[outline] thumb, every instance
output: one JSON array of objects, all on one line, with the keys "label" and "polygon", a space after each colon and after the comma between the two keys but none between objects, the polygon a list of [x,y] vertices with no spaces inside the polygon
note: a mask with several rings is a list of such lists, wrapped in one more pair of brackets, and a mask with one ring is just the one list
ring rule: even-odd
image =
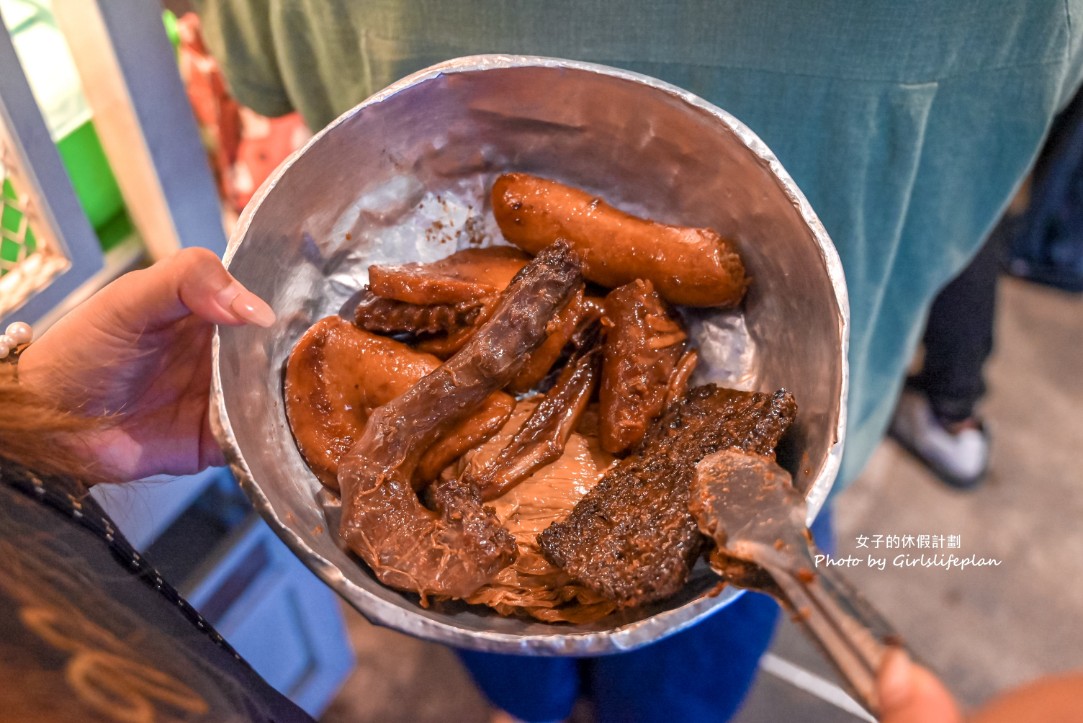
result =
[{"label": "thumb", "polygon": [[925,668],[913,664],[904,649],[896,648],[888,653],[881,668],[877,683],[877,691],[880,702],[880,720],[884,723],[960,723],[963,719],[960,711],[952,696],[939,680]]},{"label": "thumb", "polygon": [[252,323],[266,327],[274,323],[274,313],[268,305],[231,276],[214,253],[204,248],[187,248],[144,269],[122,276],[100,292],[103,302],[130,328],[147,330],[166,326],[192,314],[211,323],[234,325]]}]

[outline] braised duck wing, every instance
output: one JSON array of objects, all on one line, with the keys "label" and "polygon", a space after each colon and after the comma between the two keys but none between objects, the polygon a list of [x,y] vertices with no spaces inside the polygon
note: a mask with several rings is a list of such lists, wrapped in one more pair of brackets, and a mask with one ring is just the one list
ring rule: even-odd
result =
[{"label": "braised duck wing", "polygon": [[657,294],[649,281],[637,280],[611,291],[605,298],[603,321],[607,328],[604,356],[602,381],[599,398],[601,410],[601,442],[604,449],[612,454],[623,454],[638,445],[652,420],[661,414],[670,381],[688,347],[686,332],[668,304]]},{"label": "braised duck wing", "polygon": [[592,395],[598,377],[601,348],[598,342],[598,324],[585,334],[582,346],[575,350],[552,387],[537,405],[531,415],[506,446],[493,458],[481,464],[481,457],[475,456],[464,472],[462,479],[477,486],[484,500],[489,501],[501,496],[536,470],[560,457],[568,439],[576,427]]}]

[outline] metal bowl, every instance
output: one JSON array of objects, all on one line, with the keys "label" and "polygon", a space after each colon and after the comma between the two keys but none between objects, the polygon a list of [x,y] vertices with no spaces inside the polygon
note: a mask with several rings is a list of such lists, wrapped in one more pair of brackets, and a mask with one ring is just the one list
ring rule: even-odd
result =
[{"label": "metal bowl", "polygon": [[754,282],[740,312],[697,312],[687,315],[706,362],[699,378],[763,392],[788,387],[799,402],[799,415],[779,454],[808,498],[810,523],[824,501],[837,472],[844,438],[849,304],[838,254],[806,200],[766,146],[734,117],[689,93],[649,77],[597,65],[538,57],[478,56],[450,61],[421,71],[387,88],[338,118],[280,166],[245,208],[224,257],[230,272],[273,307],[279,320],[270,328],[221,328],[214,342],[212,403],[215,431],[234,472],[259,512],[308,567],[371,621],[426,639],[478,650],[543,655],[593,655],[629,650],[675,633],[729,604],[739,592],[711,595],[717,581],[705,567],[697,568],[683,592],[668,601],[585,625],[548,624],[498,616],[487,609],[455,604],[423,609],[415,597],[382,586],[359,560],[341,550],[316,498],[320,485],[299,454],[286,421],[282,391],[284,362],[293,345],[313,321],[338,311],[365,281],[369,263],[437,259],[466,244],[499,242],[486,193],[495,175],[510,170],[537,173],[588,189],[621,208],[665,222],[711,227],[736,241]]}]

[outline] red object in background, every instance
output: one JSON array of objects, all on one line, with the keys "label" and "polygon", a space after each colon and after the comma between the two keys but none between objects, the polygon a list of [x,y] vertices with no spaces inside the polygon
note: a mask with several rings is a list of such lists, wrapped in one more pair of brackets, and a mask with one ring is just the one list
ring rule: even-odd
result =
[{"label": "red object in background", "polygon": [[277,118],[268,118],[242,106],[240,110],[241,122],[241,137],[232,171],[233,201],[238,212],[248,201],[260,185],[288,155],[305,143],[312,135],[296,112]]},{"label": "red object in background", "polygon": [[282,160],[304,143],[312,135],[296,112],[276,118],[262,116],[238,104],[230,94],[220,68],[203,43],[198,16],[189,12],[177,20],[180,39],[178,52],[180,70],[215,176],[220,198],[234,211],[239,213],[259,186]]}]

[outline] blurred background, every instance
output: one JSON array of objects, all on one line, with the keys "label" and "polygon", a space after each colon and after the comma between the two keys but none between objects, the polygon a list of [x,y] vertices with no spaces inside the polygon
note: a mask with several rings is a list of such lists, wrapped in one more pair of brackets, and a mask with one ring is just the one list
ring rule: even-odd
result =
[{"label": "blurred background", "polygon": [[[917,455],[886,439],[859,480],[836,498],[837,555],[857,560],[843,572],[900,631],[917,658],[936,670],[965,705],[977,705],[1007,687],[1083,664],[1083,561],[1083,473],[1073,454],[1083,448],[1083,294],[1083,176],[1076,156],[1083,153],[1073,120],[1043,158],[1040,176],[1021,190],[1000,229],[993,352],[984,368],[988,389],[977,406],[990,442],[988,474],[969,489],[947,483]],[[270,120],[233,102],[186,2],[51,0],[0,0],[6,33],[0,34],[0,181],[0,317],[28,320],[39,330],[114,277],[189,244],[224,252],[228,229],[262,180],[311,134],[295,114]],[[490,711],[448,649],[372,626],[343,604],[295,560],[252,510],[225,469],[188,478],[150,481],[95,492],[126,533],[269,681],[321,720],[486,721]],[[841,721],[861,719],[828,666],[795,625],[783,623],[739,721]],[[967,569],[920,565],[922,553],[985,561]],[[583,702],[574,719],[591,721],[590,703]],[[870,555],[885,561],[883,569],[868,563]]]}]

